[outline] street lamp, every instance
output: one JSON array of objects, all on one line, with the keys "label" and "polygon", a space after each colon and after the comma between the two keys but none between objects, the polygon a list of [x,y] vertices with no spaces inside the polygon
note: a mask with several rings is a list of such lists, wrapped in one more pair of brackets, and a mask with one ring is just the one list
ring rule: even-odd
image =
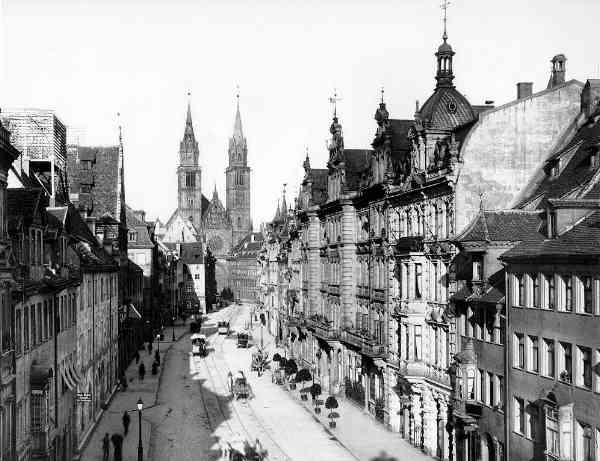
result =
[{"label": "street lamp", "polygon": [[173,324],[172,337],[172,341],[175,342],[176,340],[174,329],[175,325],[175,316],[173,316],[173,321],[172,326]]},{"label": "street lamp", "polygon": [[138,416],[139,426],[139,431],[138,452],[138,461],[143,461],[143,452],[141,426],[141,416],[143,407],[143,403],[140,396],[137,402]]},{"label": "street lamp", "polygon": [[159,356],[160,354],[160,334],[157,334],[156,338],[157,340],[157,349]]}]

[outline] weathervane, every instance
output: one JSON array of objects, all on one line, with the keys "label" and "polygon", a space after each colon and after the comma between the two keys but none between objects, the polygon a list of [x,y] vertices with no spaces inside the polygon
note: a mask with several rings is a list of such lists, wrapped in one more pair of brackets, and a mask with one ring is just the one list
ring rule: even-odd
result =
[{"label": "weathervane", "polygon": [[329,102],[333,105],[333,117],[336,118],[337,118],[337,102],[341,100],[342,99],[338,97],[337,90],[338,89],[334,88],[334,96],[329,98]]},{"label": "weathervane", "polygon": [[120,112],[117,112],[118,127],[119,133],[119,142],[121,145],[122,141],[122,129],[120,116]]},{"label": "weathervane", "polygon": [[447,19],[447,10],[451,2],[447,0],[442,0],[440,7],[443,11],[443,22],[444,26],[443,39],[445,42],[447,39],[447,33],[446,29]]},{"label": "weathervane", "polygon": [[384,101],[384,87],[382,84],[380,89],[381,97],[381,102],[383,105]]},{"label": "weathervane", "polygon": [[238,83],[236,86],[236,94],[238,109],[239,107],[240,90],[240,87]]}]

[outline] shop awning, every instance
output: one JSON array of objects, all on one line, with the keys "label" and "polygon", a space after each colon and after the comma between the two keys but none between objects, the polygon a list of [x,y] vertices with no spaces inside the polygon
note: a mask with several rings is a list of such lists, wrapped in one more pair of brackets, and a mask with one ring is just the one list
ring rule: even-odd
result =
[{"label": "shop awning", "polygon": [[78,385],[82,383],[82,379],[80,375],[77,373],[76,366],[74,362],[72,362],[69,367],[69,371],[76,385]]},{"label": "shop awning", "polygon": [[142,316],[133,304],[129,304],[128,307],[128,317],[142,319]]},{"label": "shop awning", "polygon": [[63,380],[67,385],[67,386],[70,390],[75,392],[76,390],[76,386],[69,374],[68,373],[67,368],[64,364],[60,366],[61,377],[62,375]]}]

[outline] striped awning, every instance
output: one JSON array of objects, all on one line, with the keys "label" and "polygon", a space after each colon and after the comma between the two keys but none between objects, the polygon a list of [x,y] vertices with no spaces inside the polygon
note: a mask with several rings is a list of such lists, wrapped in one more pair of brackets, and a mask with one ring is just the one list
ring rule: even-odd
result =
[{"label": "striped awning", "polygon": [[73,381],[68,371],[68,367],[63,363],[60,367],[61,377],[62,375],[63,380],[67,385],[67,386],[70,390],[75,392],[76,390],[76,385]]}]

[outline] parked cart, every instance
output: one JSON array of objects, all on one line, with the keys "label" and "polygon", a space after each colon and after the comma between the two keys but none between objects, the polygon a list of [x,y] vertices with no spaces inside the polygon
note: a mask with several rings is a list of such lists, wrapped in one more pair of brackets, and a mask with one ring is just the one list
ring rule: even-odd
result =
[{"label": "parked cart", "polygon": [[285,382],[285,378],[283,370],[279,369],[277,369],[273,371],[272,378],[272,382],[279,385],[283,385]]},{"label": "parked cart", "polygon": [[242,372],[240,372],[239,375],[234,378],[232,388],[232,392],[233,396],[236,400],[240,398],[246,399],[250,397],[250,387],[248,383],[246,378]]}]

